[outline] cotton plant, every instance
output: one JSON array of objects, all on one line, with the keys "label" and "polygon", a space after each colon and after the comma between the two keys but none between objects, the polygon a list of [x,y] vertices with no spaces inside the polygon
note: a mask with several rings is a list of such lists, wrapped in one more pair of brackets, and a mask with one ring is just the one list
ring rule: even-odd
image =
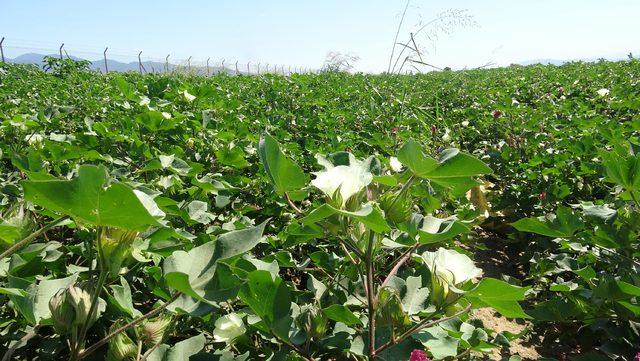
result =
[{"label": "cotton plant", "polygon": [[[264,303],[252,297],[250,285],[240,297],[268,326],[277,339],[308,360],[332,352],[321,345],[337,341],[339,330],[347,331],[351,345],[348,352],[358,359],[395,358],[409,359],[409,354],[397,354],[413,348],[419,354],[426,344],[422,344],[427,327],[434,327],[445,320],[453,318],[465,320],[473,307],[498,305],[508,317],[520,317],[524,315],[517,302],[524,298],[524,289],[501,281],[482,277],[482,272],[468,256],[454,249],[461,236],[473,229],[473,221],[423,207],[414,196],[429,191],[432,197],[456,194],[462,198],[466,192],[460,185],[476,186],[474,178],[492,172],[486,165],[474,157],[455,149],[446,149],[437,159],[425,155],[417,142],[409,139],[391,159],[387,170],[375,156],[360,158],[345,152],[316,156],[319,169],[308,175],[282,152],[274,138],[263,133],[259,145],[259,156],[276,193],[283,197],[299,217],[294,222],[295,229],[307,229],[307,241],[320,247],[335,247],[336,265],[323,271],[342,286],[337,288],[312,277],[309,287],[315,298],[303,304],[286,301],[279,319],[289,319],[287,328],[274,322],[274,315],[264,311]],[[311,191],[311,206],[304,210],[291,199],[303,188]],[[262,270],[260,274],[261,281],[281,288],[282,279],[270,277]],[[340,295],[349,301],[345,304],[324,295]],[[516,290],[505,300],[505,290]],[[345,278],[343,271],[353,275]],[[287,286],[281,293],[289,293]]]}]

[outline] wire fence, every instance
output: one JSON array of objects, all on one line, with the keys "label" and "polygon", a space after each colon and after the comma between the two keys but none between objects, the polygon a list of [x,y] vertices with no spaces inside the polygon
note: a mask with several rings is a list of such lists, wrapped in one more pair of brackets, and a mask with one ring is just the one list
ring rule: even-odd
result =
[{"label": "wire fence", "polygon": [[[58,47],[49,42],[20,39],[14,39],[10,42],[3,37],[0,40],[0,54],[2,63],[21,63],[42,64],[43,56],[55,56],[61,59],[66,58],[77,60],[89,60],[91,69],[104,73],[115,72],[137,71],[141,73],[182,73],[195,75],[208,76],[221,73],[226,73],[230,75],[242,75],[277,74],[286,75],[306,73],[317,73],[318,69],[288,64],[278,64],[254,61],[241,62],[237,59],[231,58],[217,58],[209,57],[205,59],[192,57],[180,58],[167,54],[164,58],[148,56],[141,50],[134,52],[130,50],[106,47],[101,51],[87,45],[60,43]],[[10,54],[14,58],[9,58]]]}]

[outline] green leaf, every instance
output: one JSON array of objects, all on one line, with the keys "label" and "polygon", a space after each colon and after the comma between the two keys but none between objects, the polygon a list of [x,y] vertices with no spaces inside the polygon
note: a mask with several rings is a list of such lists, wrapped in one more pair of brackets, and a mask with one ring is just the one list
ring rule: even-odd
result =
[{"label": "green leaf", "polygon": [[52,316],[48,305],[50,300],[59,290],[67,287],[75,282],[78,276],[77,273],[68,277],[59,279],[43,280],[38,283],[30,283],[26,280],[15,277],[9,277],[9,283],[12,288],[16,288],[25,289],[27,296],[15,295],[10,295],[9,297],[16,307],[29,323],[33,325],[38,324],[45,320],[47,320]]},{"label": "green leaf", "polygon": [[398,152],[397,157],[399,161],[413,172],[417,176],[424,177],[438,166],[438,161],[435,159],[424,155],[422,148],[416,141],[409,139]]},{"label": "green leaf", "polygon": [[425,244],[440,242],[450,239],[458,235],[469,232],[471,228],[459,221],[454,217],[450,217],[441,219],[428,215],[430,216],[423,217],[422,226],[418,231],[420,243]]},{"label": "green leaf", "polygon": [[359,325],[363,325],[362,321],[350,311],[347,307],[343,305],[334,304],[322,310],[328,318],[337,322],[342,322],[348,326]]},{"label": "green leaf", "polygon": [[430,294],[429,288],[422,286],[422,277],[420,276],[416,277],[410,276],[405,280],[406,288],[402,297],[402,304],[403,308],[407,313],[409,315],[414,315],[424,311],[428,304],[429,292]]},{"label": "green leaf", "polygon": [[163,344],[150,354],[147,360],[152,361],[180,361],[189,360],[191,356],[195,355],[201,351],[204,347],[206,342],[206,337],[202,334],[195,336],[177,343],[171,347]]},{"label": "green leaf", "polygon": [[229,147],[227,146],[215,152],[217,158],[219,162],[223,164],[231,167],[240,169],[249,166],[249,162],[244,158],[244,151],[240,148],[236,146]]},{"label": "green leaf", "polygon": [[526,287],[515,286],[500,280],[492,278],[484,278],[475,288],[467,292],[464,297],[470,301],[474,306],[479,307],[489,306],[493,308],[505,317],[512,318],[531,318],[521,308],[517,301],[521,301],[525,299],[525,292],[529,289]]},{"label": "green leaf", "polygon": [[120,277],[120,285],[112,285],[111,287],[113,296],[109,296],[110,300],[123,312],[132,318],[136,317],[141,316],[141,312],[134,308],[130,286],[124,277]]},{"label": "green leaf", "polygon": [[552,215],[545,218],[525,218],[512,223],[513,227],[520,231],[534,233],[551,237],[566,238],[573,236],[573,234],[584,227],[584,223],[569,208],[563,207],[558,207],[555,217]]},{"label": "green leaf", "polygon": [[492,170],[484,162],[469,154],[460,152],[456,149],[446,149],[440,158],[438,167],[424,175],[425,178],[437,180],[440,179],[452,178],[469,177],[492,173]]},{"label": "green leaf", "polygon": [[259,226],[237,231],[233,231],[220,235],[217,240],[206,243],[187,252],[183,251],[176,251],[166,258],[163,265],[164,274],[167,285],[197,300],[208,303],[214,299],[214,276],[218,261],[242,254],[252,249],[261,240],[266,221]]},{"label": "green leaf", "polygon": [[459,340],[449,335],[449,333],[440,326],[436,326],[427,328],[413,335],[412,337],[422,343],[435,359],[442,359],[448,357],[453,357],[457,355]]},{"label": "green leaf", "polygon": [[621,155],[615,152],[602,152],[601,154],[606,171],[607,176],[609,180],[623,187],[629,191],[636,191],[640,190],[640,155]]},{"label": "green leaf", "polygon": [[356,219],[372,230],[377,233],[383,233],[388,231],[391,229],[383,216],[381,211],[378,206],[371,203],[365,204],[360,210],[353,212],[337,209],[330,205],[325,203],[312,211],[306,216],[299,220],[304,225],[312,224],[327,218],[335,214],[338,214]]},{"label": "green leaf", "polygon": [[110,226],[129,230],[144,231],[150,226],[161,226],[158,219],[164,216],[152,199],[144,193],[132,189],[123,183],[115,182],[109,182],[105,168],[89,165],[84,165],[79,168],[77,177],[71,180],[33,180],[21,182],[26,200],[50,210],[71,216],[77,220],[97,226]]},{"label": "green leaf", "polygon": [[282,195],[287,192],[297,190],[306,186],[308,182],[308,177],[299,166],[288,158],[283,154],[277,141],[267,133],[262,133],[260,139],[258,147],[260,159],[275,188],[277,194]]},{"label": "green leaf", "polygon": [[244,303],[250,307],[257,316],[261,318],[264,323],[271,331],[275,335],[282,339],[289,340],[289,331],[292,320],[290,315],[291,307],[291,294],[285,282],[279,277],[273,279],[271,274],[267,271],[261,270],[257,270],[248,274],[247,282],[241,288],[238,296]]}]

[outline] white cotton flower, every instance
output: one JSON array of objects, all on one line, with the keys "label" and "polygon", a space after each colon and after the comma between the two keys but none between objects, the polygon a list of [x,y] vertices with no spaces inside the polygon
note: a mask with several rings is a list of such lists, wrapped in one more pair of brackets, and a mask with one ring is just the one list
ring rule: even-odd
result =
[{"label": "white cotton flower", "polygon": [[27,141],[30,146],[37,147],[43,142],[44,138],[44,136],[40,134],[31,134],[33,135],[28,135],[25,137],[25,141]]},{"label": "white cotton flower", "polygon": [[169,113],[167,112],[163,112],[161,113],[164,119],[171,119],[172,117],[173,116]]},{"label": "white cotton flower", "polygon": [[399,161],[397,157],[390,157],[390,165],[391,169],[395,172],[400,172],[402,171],[403,167],[402,163]]},{"label": "white cotton flower", "polygon": [[449,142],[451,139],[451,137],[449,133],[451,131],[447,128],[445,129],[445,133],[442,137],[442,140],[446,142]]},{"label": "white cotton flower", "polygon": [[220,342],[231,343],[237,338],[242,335],[246,332],[246,328],[242,320],[242,318],[235,313],[231,313],[217,319],[215,323],[215,328],[213,331],[214,342]]},{"label": "white cotton flower", "polygon": [[597,93],[599,96],[604,97],[610,94],[610,90],[606,88],[602,88],[598,90]]},{"label": "white cotton flower", "polygon": [[193,102],[196,98],[195,96],[191,94],[186,90],[185,89],[182,93],[182,94],[184,98],[187,102]]},{"label": "white cotton flower", "polygon": [[469,125],[469,121],[465,121],[467,120],[464,121],[460,124],[464,127],[470,126]]},{"label": "white cotton flower", "polygon": [[349,154],[349,166],[341,165],[335,166],[324,157],[317,155],[318,163],[326,168],[324,171],[312,173],[317,177],[310,182],[315,187],[319,189],[330,198],[333,198],[338,188],[342,203],[342,208],[351,197],[359,192],[371,183],[373,179],[373,175],[370,171],[370,167],[373,156],[364,161],[359,161],[351,154]]},{"label": "white cotton flower", "polygon": [[476,267],[472,260],[466,255],[459,253],[454,250],[440,248],[434,252],[426,252],[421,255],[426,265],[436,277],[448,284],[453,286],[461,284],[465,282],[482,276],[482,270]]}]

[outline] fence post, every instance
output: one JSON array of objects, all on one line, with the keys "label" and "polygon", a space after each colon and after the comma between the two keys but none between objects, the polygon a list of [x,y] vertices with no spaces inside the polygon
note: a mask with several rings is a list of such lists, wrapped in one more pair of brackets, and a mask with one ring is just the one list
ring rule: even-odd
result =
[{"label": "fence post", "polygon": [[168,73],[169,71],[169,64],[168,60],[170,56],[170,54],[168,54],[165,59],[165,73]]},{"label": "fence post", "polygon": [[291,66],[289,66],[288,69],[288,74],[290,77],[291,73]]},{"label": "fence post", "polygon": [[225,59],[223,59],[221,63],[221,68],[223,69],[220,69],[220,70],[225,72],[226,74],[226,70],[224,64],[225,63]]},{"label": "fence post", "polygon": [[260,63],[261,65],[260,61],[257,65],[257,73],[259,76],[260,72]]},{"label": "fence post", "polygon": [[248,61],[247,66],[247,75],[250,75],[250,61]]},{"label": "fence post", "polygon": [[61,61],[63,59],[62,52],[64,45],[64,44],[63,42],[59,48],[59,57]]},{"label": "fence post", "polygon": [[0,41],[0,52],[2,63],[5,63],[5,59],[3,50],[2,43],[4,42],[5,38],[6,37],[2,37],[2,39]]},{"label": "fence post", "polygon": [[104,59],[105,73],[108,74],[108,69],[107,58],[106,54],[108,49],[108,47],[106,47],[103,53]]},{"label": "fence post", "polygon": [[269,65],[267,62],[266,67],[266,71],[264,72],[268,73],[269,71]]},{"label": "fence post", "polygon": [[210,72],[209,63],[210,58],[211,57],[207,58],[206,64],[207,76],[210,76]]},{"label": "fence post", "polygon": [[235,74],[238,75],[239,73],[238,65],[238,61],[236,61],[235,64]]},{"label": "fence post", "polygon": [[188,71],[190,74],[191,70],[191,66],[190,62],[192,57],[191,55],[187,60],[188,66]]}]

